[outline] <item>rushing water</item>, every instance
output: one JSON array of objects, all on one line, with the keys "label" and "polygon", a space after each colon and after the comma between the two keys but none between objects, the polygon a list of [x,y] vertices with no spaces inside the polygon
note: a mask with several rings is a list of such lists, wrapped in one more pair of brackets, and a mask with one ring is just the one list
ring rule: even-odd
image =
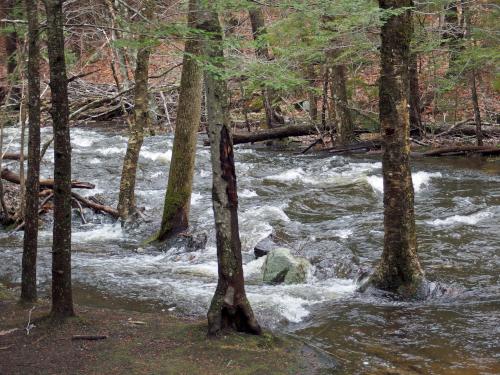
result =
[{"label": "rushing water", "polygon": [[[491,374],[500,372],[499,337],[500,162],[493,160],[433,159],[415,160],[413,167],[420,257],[429,279],[454,287],[455,292],[451,295],[420,302],[405,303],[355,292],[355,280],[358,270],[372,267],[380,256],[383,241],[381,164],[378,158],[306,155],[244,146],[235,150],[240,202],[240,225],[248,296],[260,322],[268,327],[293,332],[334,355],[342,365],[340,373],[372,373],[377,369],[439,374]],[[216,285],[217,269],[210,187],[211,177],[208,147],[198,147],[191,216],[192,228],[209,232],[208,248],[194,253],[175,247],[162,252],[152,248],[141,248],[140,244],[159,223],[171,154],[172,138],[164,136],[146,138],[139,161],[137,192],[138,205],[145,207],[150,222],[123,228],[106,217],[84,210],[90,223],[82,225],[78,213],[74,213],[73,252],[73,277],[79,287],[141,301],[152,301],[169,309],[197,315],[204,315]],[[74,128],[72,132],[73,178],[96,183],[96,190],[80,192],[87,195],[98,194],[112,205],[116,205],[122,161],[127,139],[117,131]],[[304,285],[262,285],[258,278],[263,259],[254,260],[253,246],[272,233],[281,242],[312,262],[315,268]],[[19,283],[22,235],[0,232],[0,278]],[[40,236],[39,265],[40,287],[47,287],[49,282],[51,234],[50,223],[45,223]],[[51,176],[53,157],[49,151],[43,164],[43,176]],[[7,140],[15,135],[16,129],[7,129]],[[9,150],[20,148],[15,137]],[[43,138],[50,138],[50,129],[43,129]]]}]

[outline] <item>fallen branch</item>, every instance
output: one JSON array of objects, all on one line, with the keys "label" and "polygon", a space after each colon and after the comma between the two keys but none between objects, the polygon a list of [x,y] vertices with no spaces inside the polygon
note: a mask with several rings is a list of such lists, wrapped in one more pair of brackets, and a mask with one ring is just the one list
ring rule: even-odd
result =
[{"label": "fallen branch", "polygon": [[361,152],[367,152],[375,150],[380,150],[383,144],[379,141],[366,141],[364,142],[357,142],[352,144],[326,149],[330,153],[337,154],[355,152],[353,151]]},{"label": "fallen branch", "polygon": [[453,155],[474,154],[480,154],[484,156],[491,155],[500,155],[500,147],[484,146],[478,146],[470,145],[468,146],[464,146],[446,147],[435,149],[430,150],[423,153],[423,156],[429,157],[448,156]]},{"label": "fallen branch", "polygon": [[[20,176],[6,168],[1,170],[0,177],[4,180],[11,182],[11,183],[20,184]],[[87,182],[75,181],[71,181],[71,188],[84,189],[94,189],[95,185]],[[48,188],[52,189],[54,186],[54,179],[40,179],[40,188]]]},{"label": "fallen branch", "polygon": [[106,335],[73,335],[72,338],[72,340],[87,340],[94,341],[107,339],[109,337]]},{"label": "fallen branch", "polygon": [[84,205],[97,211],[105,212],[106,213],[116,218],[119,218],[119,214],[117,210],[112,207],[93,202],[90,200],[85,198],[79,194],[74,192],[72,192],[72,196]]}]

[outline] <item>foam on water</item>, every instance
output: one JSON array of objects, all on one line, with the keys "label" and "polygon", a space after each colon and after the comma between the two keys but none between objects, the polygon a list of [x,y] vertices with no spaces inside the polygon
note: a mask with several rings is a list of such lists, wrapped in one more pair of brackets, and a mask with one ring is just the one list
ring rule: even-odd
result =
[{"label": "foam on water", "polygon": [[[121,226],[118,222],[117,224],[98,224],[100,225],[88,224],[89,230],[79,231],[74,231],[72,234],[72,241],[80,243],[97,242],[103,242],[111,240],[121,240],[126,238],[126,235],[123,231]],[[83,226],[84,229],[87,226]]]},{"label": "foam on water", "polygon": [[442,226],[465,225],[475,225],[484,219],[492,217],[494,213],[487,211],[480,211],[470,215],[455,215],[442,219],[429,220],[425,223],[435,226]]},{"label": "foam on water", "polygon": [[169,150],[165,152],[153,152],[146,150],[141,150],[140,155],[141,157],[149,159],[153,161],[157,161],[161,162],[165,164],[170,162],[172,156],[172,152],[173,151]]},{"label": "foam on water", "polygon": [[204,196],[200,193],[194,192],[191,195],[191,201],[190,199],[191,205],[196,205],[200,202],[203,197]]},{"label": "foam on water", "polygon": [[243,189],[242,191],[238,192],[238,196],[244,198],[248,198],[257,197],[258,195],[255,191],[247,189]]},{"label": "foam on water", "polygon": [[[415,193],[421,192],[420,191],[429,184],[432,178],[439,178],[443,175],[439,172],[432,173],[423,171],[419,171],[412,174],[412,179]],[[379,193],[383,193],[383,177],[376,175],[371,175],[366,177],[366,180],[373,190]]]},{"label": "foam on water", "polygon": [[99,154],[104,155],[108,155],[125,153],[126,149],[126,144],[125,146],[121,148],[117,147],[110,147],[96,150]]}]

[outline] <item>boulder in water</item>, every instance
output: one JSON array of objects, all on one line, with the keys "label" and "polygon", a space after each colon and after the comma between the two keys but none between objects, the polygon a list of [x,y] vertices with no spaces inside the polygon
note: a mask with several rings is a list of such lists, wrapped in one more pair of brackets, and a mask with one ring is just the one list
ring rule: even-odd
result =
[{"label": "boulder in water", "polygon": [[256,246],[254,248],[254,252],[255,258],[259,258],[268,255],[269,252],[273,249],[279,247],[270,237],[268,237],[258,242]]},{"label": "boulder in water", "polygon": [[265,283],[276,284],[282,283],[289,284],[293,284],[304,283],[306,280],[308,271],[312,265],[304,258],[292,256],[290,250],[286,248],[276,248],[269,252],[263,266],[263,280]]}]

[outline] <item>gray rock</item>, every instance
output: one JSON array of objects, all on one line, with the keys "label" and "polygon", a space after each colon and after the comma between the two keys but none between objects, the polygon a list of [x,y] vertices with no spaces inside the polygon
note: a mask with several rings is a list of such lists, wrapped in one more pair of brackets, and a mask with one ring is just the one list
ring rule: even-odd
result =
[{"label": "gray rock", "polygon": [[279,247],[270,237],[268,237],[258,242],[256,246],[254,248],[254,252],[255,258],[259,258],[267,255],[273,249]]},{"label": "gray rock", "polygon": [[291,284],[304,283],[306,279],[308,270],[312,266],[305,258],[295,257],[291,254],[289,249],[285,248],[277,248],[270,251],[263,266],[263,280],[265,283],[276,284],[280,283]]}]

